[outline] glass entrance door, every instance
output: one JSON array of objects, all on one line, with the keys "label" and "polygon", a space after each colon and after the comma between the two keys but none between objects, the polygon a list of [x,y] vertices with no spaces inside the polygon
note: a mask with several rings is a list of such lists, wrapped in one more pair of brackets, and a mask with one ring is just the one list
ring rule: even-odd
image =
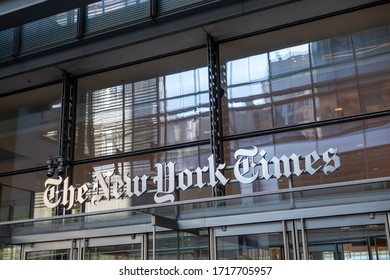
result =
[{"label": "glass entrance door", "polygon": [[288,236],[284,226],[285,224],[281,222],[276,222],[274,223],[270,223],[241,226],[228,226],[216,229],[216,258],[220,260],[235,260],[239,259],[256,260],[279,260],[286,259],[285,253],[286,242],[288,243]]},{"label": "glass entrance door", "polygon": [[70,260],[74,259],[77,255],[77,248],[71,245],[74,242],[70,241],[59,241],[53,242],[35,243],[23,244],[22,249],[21,258],[24,260]]},{"label": "glass entrance door", "polygon": [[231,259],[235,260],[237,259],[260,260],[280,260],[285,258],[284,253],[283,234],[278,232],[273,233],[253,234],[243,235],[239,235],[223,237],[219,237],[217,240],[217,259]]},{"label": "glass entrance door", "polygon": [[248,225],[226,226],[216,229],[216,259],[224,259],[289,260],[383,260],[390,259],[389,246],[390,230],[387,226],[389,218],[385,219],[383,215],[362,215],[346,216],[318,219],[310,219],[290,220],[277,222]]},{"label": "glass entrance door", "polygon": [[133,234],[135,235],[112,237],[94,238],[86,240],[85,245],[85,250],[84,259],[91,260],[141,260],[146,258],[144,243],[145,244],[145,235],[137,235]]},{"label": "glass entrance door", "polygon": [[25,260],[107,260],[140,260],[145,259],[146,256],[144,244],[145,244],[144,235],[137,235],[116,236],[93,238],[86,239],[88,238],[49,242],[23,244],[21,258]]},{"label": "glass entrance door", "polygon": [[308,244],[309,259],[318,260],[379,260],[390,259],[389,250],[385,233],[385,225],[380,224],[378,225],[370,225],[346,227],[339,227],[320,229],[311,229],[306,232]]}]

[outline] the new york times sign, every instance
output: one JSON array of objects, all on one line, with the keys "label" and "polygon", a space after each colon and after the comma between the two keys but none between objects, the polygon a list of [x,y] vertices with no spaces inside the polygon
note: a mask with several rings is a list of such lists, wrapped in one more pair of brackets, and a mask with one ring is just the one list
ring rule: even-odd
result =
[{"label": "the new york times sign", "polygon": [[[152,177],[148,175],[136,176],[132,177],[128,174],[122,177],[115,174],[113,170],[94,173],[93,183],[85,183],[79,187],[69,186],[69,178],[47,179],[45,183],[44,202],[47,207],[51,208],[62,206],[69,210],[77,203],[82,204],[89,202],[95,205],[103,199],[107,200],[120,199],[126,197],[139,197],[146,193],[147,187],[152,181],[156,188],[154,199],[155,203],[175,202],[175,189],[185,191],[190,188],[216,187],[217,185],[224,186],[231,180],[223,174],[226,164],[216,164],[212,155],[208,159],[208,166],[198,167],[194,170],[185,169],[180,172],[176,172],[176,162],[163,163],[157,163],[154,167],[157,176]],[[332,173],[340,167],[340,160],[337,149],[330,148],[320,156],[315,150],[306,156],[293,154],[289,157],[285,156],[268,158],[265,150],[254,147],[248,149],[240,149],[235,152],[234,157],[236,161],[234,168],[234,175],[239,183],[249,184],[257,180],[295,176],[299,176],[305,173],[312,175],[319,172],[326,174]]]}]

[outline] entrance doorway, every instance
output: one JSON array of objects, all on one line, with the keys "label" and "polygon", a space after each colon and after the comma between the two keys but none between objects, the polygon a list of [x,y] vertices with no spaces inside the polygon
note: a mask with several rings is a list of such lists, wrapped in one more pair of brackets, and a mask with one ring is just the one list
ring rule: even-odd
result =
[{"label": "entrance doorway", "polygon": [[307,232],[309,259],[318,260],[386,260],[390,259],[389,250],[385,232],[385,224],[377,224],[375,225],[358,226],[348,227],[340,227],[321,229],[316,229],[308,230]]},{"label": "entrance doorway", "polygon": [[227,226],[216,229],[216,259],[222,259],[291,260],[385,260],[390,260],[389,245],[389,231],[387,227],[388,219],[380,215],[373,219],[361,214],[360,216],[337,217],[323,219],[297,220],[292,220],[269,223],[247,225]]},{"label": "entrance doorway", "polygon": [[146,258],[145,245],[145,235],[127,235],[125,236],[115,236],[96,238],[67,240],[63,241],[48,242],[23,244],[22,249],[22,259],[27,260],[141,260]]}]

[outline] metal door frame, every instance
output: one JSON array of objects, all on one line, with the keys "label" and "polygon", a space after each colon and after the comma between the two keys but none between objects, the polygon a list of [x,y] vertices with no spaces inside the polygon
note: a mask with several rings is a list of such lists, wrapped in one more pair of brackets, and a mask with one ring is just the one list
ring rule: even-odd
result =
[{"label": "metal door frame", "polygon": [[35,252],[56,250],[69,249],[69,260],[84,260],[86,256],[86,252],[87,248],[105,246],[125,244],[141,244],[141,259],[143,260],[147,259],[147,234],[129,234],[131,235],[111,236],[87,238],[72,239],[56,241],[41,242],[33,243],[28,243],[22,244],[21,249],[21,259],[26,260],[27,253],[31,252]]}]

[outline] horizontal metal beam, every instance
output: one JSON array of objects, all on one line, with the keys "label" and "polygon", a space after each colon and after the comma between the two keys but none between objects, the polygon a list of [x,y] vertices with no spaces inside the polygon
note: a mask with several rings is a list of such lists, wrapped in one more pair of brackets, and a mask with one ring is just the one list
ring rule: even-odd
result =
[{"label": "horizontal metal beam", "polygon": [[175,220],[161,216],[155,215],[153,215],[151,221],[151,225],[165,228],[175,230],[179,229],[178,228],[177,220]]}]

